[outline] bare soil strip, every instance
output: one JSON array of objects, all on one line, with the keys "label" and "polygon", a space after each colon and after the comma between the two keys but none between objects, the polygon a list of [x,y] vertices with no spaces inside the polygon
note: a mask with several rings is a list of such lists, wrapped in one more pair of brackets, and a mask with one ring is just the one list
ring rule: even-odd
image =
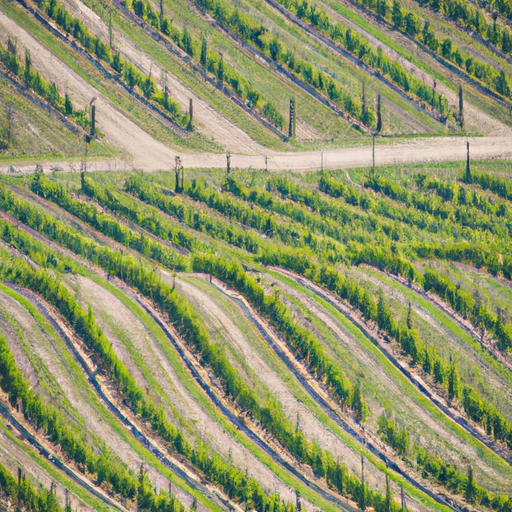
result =
[{"label": "bare soil strip", "polygon": [[510,464],[512,461],[507,449],[505,451],[501,445],[475,427],[460,413],[456,410],[448,406],[444,399],[440,397],[418,376],[413,373],[406,363],[398,360],[396,356],[392,353],[388,345],[382,337],[366,325],[353,311],[338,300],[318,286],[304,278],[290,271],[275,267],[270,267],[274,271],[280,273],[296,281],[297,283],[321,297],[334,307],[364,333],[366,337],[372,341],[403,375],[405,375],[411,382],[425,396],[442,412],[449,418],[465,429],[468,433]]},{"label": "bare soil strip", "polygon": [[229,289],[229,287],[216,278],[211,278],[205,274],[198,273],[194,275],[210,281],[217,289],[223,293],[238,306],[289,369],[299,381],[304,388],[331,419],[371,452],[385,462],[388,466],[399,474],[412,485],[436,501],[454,510],[452,504],[413,478],[388,455],[381,450],[382,442],[376,439],[372,440],[363,432],[362,428],[353,422],[349,422],[343,418],[339,407],[334,403],[327,393],[309,373],[305,367],[296,360],[293,354],[284,341],[270,329],[243,296]]},{"label": "bare soil strip", "polygon": [[[495,137],[434,137],[416,138],[385,145],[375,145],[376,166],[391,165],[426,164],[428,163],[466,161],[466,141],[470,141],[470,152],[472,160],[499,159],[512,159],[512,147],[510,135]],[[232,154],[231,161],[231,169],[266,169],[271,172],[289,170],[303,172],[324,169],[338,169],[363,168],[372,166],[372,150],[371,143],[369,139],[367,146],[347,148],[329,148],[322,151],[315,151],[280,153],[269,150],[266,157],[262,155],[252,155]],[[87,167],[87,171],[108,171],[112,170],[125,171],[142,170],[147,172],[171,169],[176,153],[152,139],[147,145],[122,143],[128,155],[132,155],[131,162],[101,160],[90,162]],[[206,169],[226,169],[226,155],[207,153],[198,154],[181,154],[185,168]],[[56,168],[63,171],[76,172],[80,170],[80,164],[75,161],[46,161],[43,157],[40,161],[43,171],[50,172]],[[1,164],[0,173],[34,173],[36,168],[36,164]],[[142,142],[150,137],[143,132]],[[154,144],[165,149],[161,152],[155,148]]]}]

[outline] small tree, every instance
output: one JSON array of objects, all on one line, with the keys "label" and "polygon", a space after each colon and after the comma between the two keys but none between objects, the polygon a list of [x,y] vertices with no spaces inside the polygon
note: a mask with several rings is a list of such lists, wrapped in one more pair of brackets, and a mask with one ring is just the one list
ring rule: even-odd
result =
[{"label": "small tree", "polygon": [[468,469],[468,479],[465,491],[465,498],[468,503],[474,503],[476,495],[476,486],[474,480],[473,471],[471,466],[469,466]]},{"label": "small tree", "polygon": [[70,96],[66,92],[65,97],[64,104],[65,114],[69,116],[72,116],[74,111],[72,103]]},{"label": "small tree", "polygon": [[392,18],[393,24],[396,29],[401,29],[403,25],[403,12],[401,7],[397,0],[394,0],[392,10]]},{"label": "small tree", "polygon": [[223,57],[221,57],[217,65],[217,77],[220,83],[222,84],[224,80],[224,66]]},{"label": "small tree", "polygon": [[409,303],[407,315],[406,324],[408,329],[413,329],[412,312],[412,307],[411,303]]},{"label": "small tree", "polygon": [[25,86],[30,87],[32,82],[33,74],[31,57],[30,53],[28,49],[26,49],[25,52],[25,69],[24,76]]},{"label": "small tree", "polygon": [[448,394],[449,400],[453,400],[454,398],[458,398],[459,394],[459,375],[456,366],[453,361],[450,365],[448,375]]},{"label": "small tree", "polygon": [[384,507],[385,512],[391,512],[392,508],[392,498],[390,486],[389,479],[388,475],[386,475],[386,491]]},{"label": "small tree", "polygon": [[202,67],[206,68],[207,66],[207,60],[208,48],[207,41],[206,37],[203,37],[202,40],[201,48],[200,63]]}]

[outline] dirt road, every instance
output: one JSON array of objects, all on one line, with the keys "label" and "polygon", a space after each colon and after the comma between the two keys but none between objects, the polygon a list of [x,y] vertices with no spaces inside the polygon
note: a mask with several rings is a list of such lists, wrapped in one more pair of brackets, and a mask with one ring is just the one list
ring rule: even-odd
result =
[{"label": "dirt road", "polygon": [[[512,158],[512,133],[508,136],[463,138],[465,137],[439,137],[417,138],[386,145],[376,145],[375,154],[375,162],[377,166],[386,165],[403,165],[455,161],[466,161],[466,140],[470,141],[470,155],[473,160]],[[292,153],[280,153],[268,151],[267,163],[264,155],[244,155],[234,154],[231,158],[231,167],[243,169],[266,169],[273,171],[291,170],[298,171],[320,170],[322,166],[322,151],[312,151]],[[160,154],[153,155],[150,147],[146,146],[144,152],[136,152],[127,159],[118,156],[117,160],[88,162],[87,171],[107,171],[111,170],[128,171],[136,169],[148,172],[169,169],[173,164],[172,158],[160,158]],[[323,169],[331,169],[367,167],[372,166],[372,154],[371,141],[366,146],[350,148],[329,149],[323,150]],[[226,156],[207,153],[181,155],[184,166],[188,168],[226,168]],[[69,162],[41,162],[43,169],[48,172],[56,168],[65,171],[80,171],[80,162],[75,161]],[[3,163],[0,167],[0,172],[5,173],[11,172],[28,173],[35,171],[36,164],[7,165]],[[171,155],[173,150],[166,148]]]}]

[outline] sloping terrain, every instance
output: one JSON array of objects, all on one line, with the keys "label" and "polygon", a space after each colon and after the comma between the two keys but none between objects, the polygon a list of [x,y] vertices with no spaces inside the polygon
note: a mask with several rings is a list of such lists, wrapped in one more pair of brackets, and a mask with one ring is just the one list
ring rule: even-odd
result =
[{"label": "sloping terrain", "polygon": [[[27,499],[19,490],[28,482],[41,483],[55,507],[120,509],[172,507],[177,510],[277,509],[336,510],[508,510],[512,491],[510,278],[510,208],[506,166],[490,162],[487,175],[474,167],[461,174],[456,167],[391,170],[272,175],[256,172],[225,175],[188,172],[182,185],[166,172],[150,175],[37,173],[29,178],[4,177],[0,185],[2,281],[0,293],[1,363],[2,465],[14,476],[10,487],[2,482],[2,495],[26,507]],[[15,460],[24,469],[18,482]]]},{"label": "sloping terrain", "polygon": [[[101,0],[68,0],[51,6],[43,1],[1,2],[3,91],[1,130],[2,170],[26,171],[37,163],[47,168],[103,170],[172,169],[179,154],[186,167],[222,168],[227,166],[226,152],[232,156],[231,167],[282,170],[367,166],[372,160],[370,134],[377,135],[377,163],[385,164],[465,159],[463,140],[446,136],[486,136],[471,141],[473,159],[508,157],[511,97],[510,30],[498,9],[495,21],[485,7],[473,7],[464,0],[460,17],[448,9],[444,16],[436,7],[412,1],[383,1],[380,9],[365,2],[321,2],[314,5],[283,0],[246,1],[235,4],[222,0],[189,0],[172,4],[145,1],[108,3]],[[95,127],[90,126],[95,108]]]}]

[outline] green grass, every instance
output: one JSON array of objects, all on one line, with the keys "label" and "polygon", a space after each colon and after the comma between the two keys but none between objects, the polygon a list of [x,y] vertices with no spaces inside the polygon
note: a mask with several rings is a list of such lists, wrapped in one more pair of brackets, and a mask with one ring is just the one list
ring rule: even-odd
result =
[{"label": "green grass", "polygon": [[[471,446],[482,460],[496,469],[502,475],[508,475],[509,482],[512,477],[512,470],[506,462],[474,438],[454,422],[450,420],[413,386],[394,366],[370,340],[363,335],[361,331],[350,322],[333,307],[320,297],[299,285],[292,280],[278,273],[265,269],[269,274],[303,294],[311,298],[317,303],[343,326],[351,336],[357,340],[374,360],[383,368],[385,372],[402,391],[407,396],[420,406],[432,419],[443,425],[446,431]],[[450,450],[460,453],[458,446],[449,446]],[[391,403],[389,409],[396,411],[397,404]],[[382,408],[386,408],[385,402],[389,403],[386,397]],[[385,392],[385,388],[381,388],[380,393]],[[375,414],[379,415],[377,410]],[[365,387],[367,382],[366,378]]]},{"label": "green grass", "polygon": [[64,64],[72,70],[120,109],[123,114],[142,128],[153,137],[167,145],[177,149],[189,149],[215,151],[221,151],[215,144],[195,134],[188,138],[183,138],[176,135],[152,115],[148,115],[147,111],[134,102],[124,89],[110,82],[91,64],[59,40],[39,24],[25,11],[15,3],[5,2],[0,7],[2,11],[54,53]]}]

